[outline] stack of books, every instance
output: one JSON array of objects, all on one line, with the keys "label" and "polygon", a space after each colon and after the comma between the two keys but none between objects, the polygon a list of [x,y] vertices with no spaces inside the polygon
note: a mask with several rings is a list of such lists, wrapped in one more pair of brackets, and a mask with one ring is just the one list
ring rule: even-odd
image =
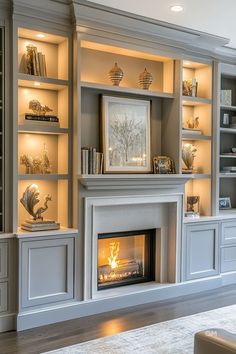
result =
[{"label": "stack of books", "polygon": [[102,174],[103,172],[103,153],[98,152],[97,153],[96,148],[91,147],[87,148],[86,147],[81,149],[81,170],[82,174]]},{"label": "stack of books", "polygon": [[26,114],[25,115],[25,124],[45,125],[49,125],[51,126],[58,127],[60,126],[59,119],[57,116],[51,115],[39,115],[28,113]]},{"label": "stack of books", "polygon": [[40,52],[37,51],[37,47],[32,45],[28,45],[27,47],[26,62],[27,74],[33,75],[46,77],[47,76],[46,65],[45,55]]},{"label": "stack of books", "polygon": [[38,220],[28,219],[21,225],[21,229],[32,232],[41,231],[56,230],[60,229],[60,223],[56,222],[52,220]]}]

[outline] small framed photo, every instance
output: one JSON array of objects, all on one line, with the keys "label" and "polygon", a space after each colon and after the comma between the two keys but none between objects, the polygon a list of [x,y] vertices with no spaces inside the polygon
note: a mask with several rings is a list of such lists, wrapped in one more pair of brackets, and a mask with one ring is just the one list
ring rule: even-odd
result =
[{"label": "small framed photo", "polygon": [[230,197],[221,197],[223,198],[219,198],[219,208],[220,210],[224,210],[231,209],[231,202]]},{"label": "small framed photo", "polygon": [[102,133],[104,160],[104,173],[150,173],[152,170],[151,166],[150,137],[150,101],[102,95]]}]

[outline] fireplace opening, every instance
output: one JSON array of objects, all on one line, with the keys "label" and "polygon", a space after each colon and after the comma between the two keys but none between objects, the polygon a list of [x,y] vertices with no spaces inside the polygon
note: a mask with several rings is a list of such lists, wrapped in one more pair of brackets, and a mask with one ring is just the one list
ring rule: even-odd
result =
[{"label": "fireplace opening", "polygon": [[155,280],[155,250],[156,230],[152,229],[147,230],[123,232],[100,234],[98,234],[98,290],[133,284],[138,283],[147,282]]}]

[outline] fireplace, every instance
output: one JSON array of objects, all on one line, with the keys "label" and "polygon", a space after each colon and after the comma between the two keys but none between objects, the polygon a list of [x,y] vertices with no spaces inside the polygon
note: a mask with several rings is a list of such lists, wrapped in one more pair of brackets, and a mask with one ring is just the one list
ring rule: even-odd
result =
[{"label": "fireplace", "polygon": [[156,232],[155,228],[150,230],[145,230],[124,232],[108,233],[98,234],[98,273],[97,288],[99,290],[137,283],[147,282],[155,280],[155,260]]}]

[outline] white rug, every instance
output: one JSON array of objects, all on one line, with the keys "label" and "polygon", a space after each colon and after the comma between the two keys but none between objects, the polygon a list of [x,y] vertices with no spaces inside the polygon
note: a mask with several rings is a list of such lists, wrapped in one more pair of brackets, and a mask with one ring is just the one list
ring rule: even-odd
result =
[{"label": "white rug", "polygon": [[48,352],[51,354],[149,354],[153,353],[158,354],[193,354],[194,334],[199,331],[211,328],[222,328],[236,333],[236,305],[234,305],[214,310],[155,324],[150,326],[143,327],[139,329],[132,330],[108,337],[105,337],[64,348]]}]

